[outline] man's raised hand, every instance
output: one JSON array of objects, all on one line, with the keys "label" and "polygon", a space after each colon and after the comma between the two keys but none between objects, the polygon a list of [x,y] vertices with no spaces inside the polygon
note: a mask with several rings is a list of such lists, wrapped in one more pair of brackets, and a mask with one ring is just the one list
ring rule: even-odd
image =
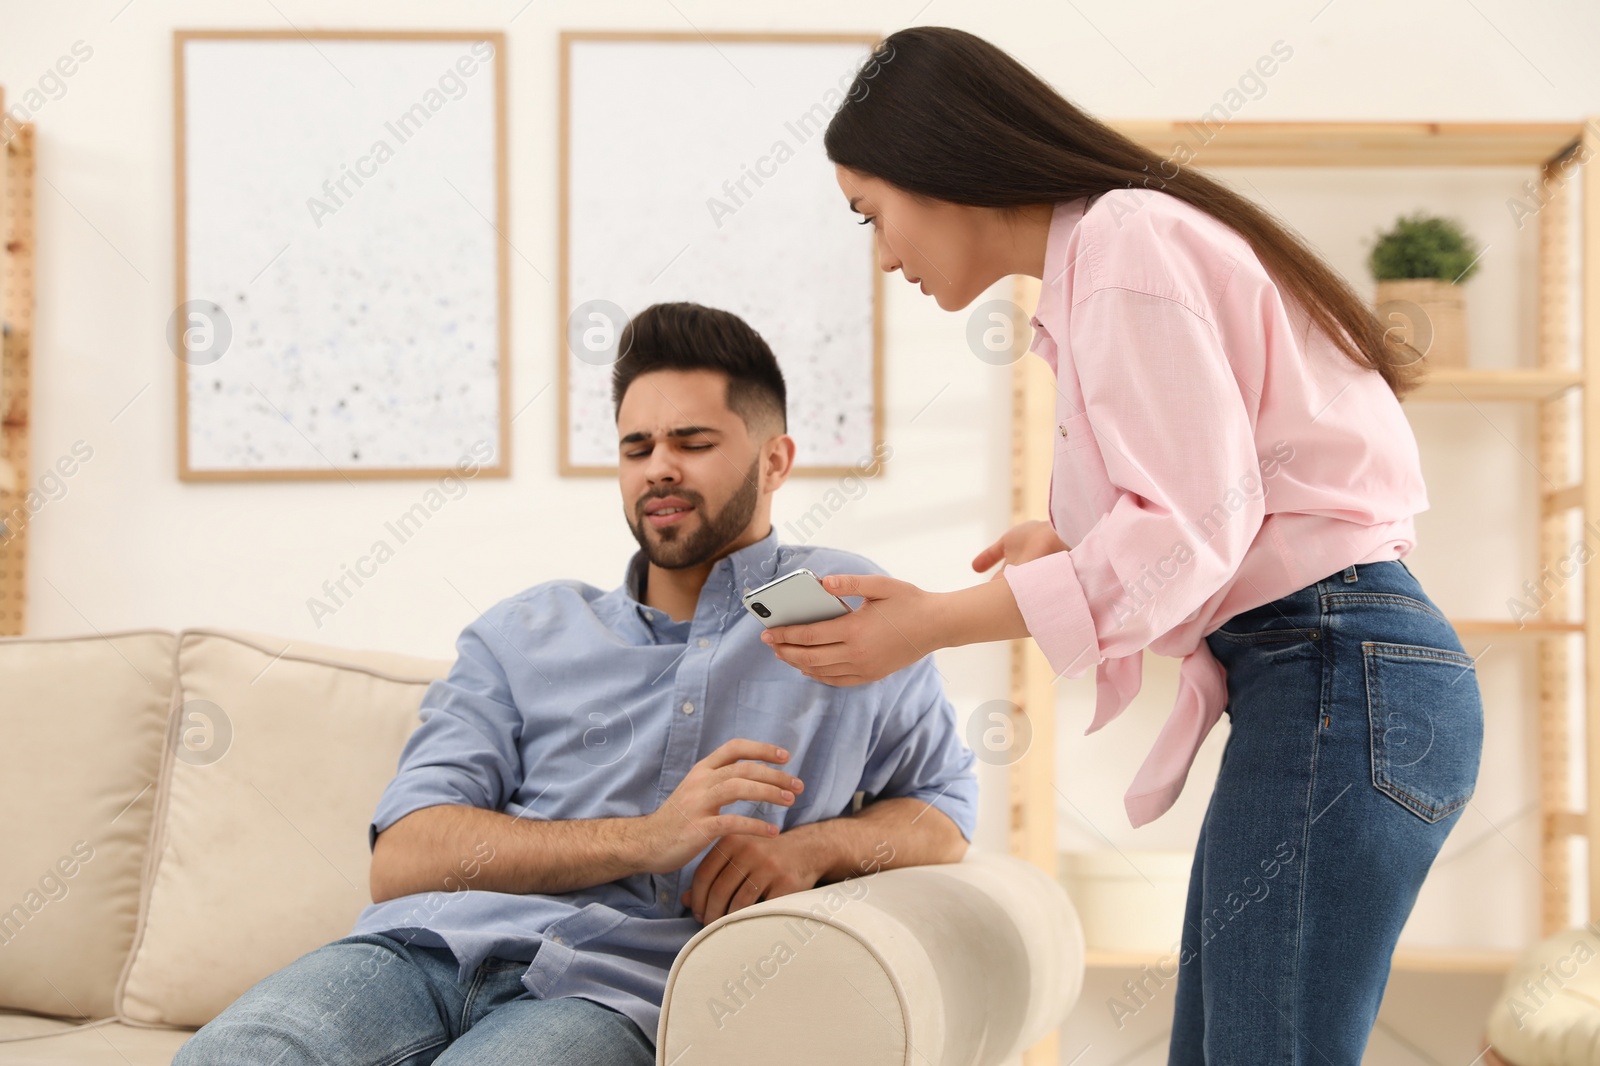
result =
[{"label": "man's raised hand", "polygon": [[741,738],[726,742],[694,766],[658,810],[640,819],[637,826],[642,871],[657,874],[673,873],[720,837],[737,833],[769,838],[779,833],[777,825],[751,817],[721,813],[724,806],[745,800],[791,806],[804,785],[797,777],[766,763],[784,763],[791,757],[787,751],[767,743]]}]

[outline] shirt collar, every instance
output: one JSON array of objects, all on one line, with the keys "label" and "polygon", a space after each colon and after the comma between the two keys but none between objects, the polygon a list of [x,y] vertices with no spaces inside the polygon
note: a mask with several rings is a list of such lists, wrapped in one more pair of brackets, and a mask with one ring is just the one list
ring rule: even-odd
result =
[{"label": "shirt collar", "polygon": [[[713,609],[726,620],[737,620],[743,612],[742,594],[779,576],[779,566],[791,549],[779,544],[774,525],[765,537],[717,560],[700,592],[697,616],[710,600]],[[648,567],[648,558],[642,550],[637,550],[627,564],[623,586],[618,591],[649,626],[660,628],[689,625],[690,621],[674,622],[664,611],[645,605],[641,598]]]},{"label": "shirt collar", "polygon": [[1048,232],[1043,275],[1037,307],[1029,321],[1035,332],[1030,349],[1044,358],[1052,370],[1056,370],[1056,349],[1053,337],[1045,323],[1060,323],[1064,321],[1066,280],[1065,276],[1069,268],[1068,251],[1073,236],[1093,197],[1088,195],[1069,200],[1059,201],[1054,204]]}]

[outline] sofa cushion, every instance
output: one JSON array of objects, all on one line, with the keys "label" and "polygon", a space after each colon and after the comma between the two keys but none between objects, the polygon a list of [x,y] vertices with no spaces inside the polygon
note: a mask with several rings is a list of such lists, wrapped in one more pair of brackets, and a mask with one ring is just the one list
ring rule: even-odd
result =
[{"label": "sofa cushion", "polygon": [[173,682],[173,634],[143,631],[63,638],[19,637],[0,639],[0,804],[6,812],[4,860],[0,862],[0,1006],[69,1017],[104,1017],[112,1011],[115,986],[134,938],[142,871],[146,862]]},{"label": "sofa cushion", "polygon": [[253,984],[301,955],[346,934],[369,899],[367,826],[406,739],[419,723],[417,709],[426,686],[447,674],[452,662],[347,650],[249,634],[187,629],[178,636],[174,747],[154,840],[154,868],[132,958],[120,993],[122,1016],[140,1023],[198,1026],[208,1021]]},{"label": "sofa cushion", "polygon": [[157,1029],[136,1027],[112,1021],[75,1025],[36,1017],[0,1013],[0,1066],[46,1066],[50,1064],[70,1064],[74,1066],[169,1066],[177,1051],[192,1034],[190,1029]]}]

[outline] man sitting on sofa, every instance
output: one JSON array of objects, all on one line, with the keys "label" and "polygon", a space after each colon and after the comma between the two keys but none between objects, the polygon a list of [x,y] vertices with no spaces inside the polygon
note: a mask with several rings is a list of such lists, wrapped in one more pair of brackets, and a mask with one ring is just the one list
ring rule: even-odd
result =
[{"label": "man sitting on sofa", "polygon": [[[796,445],[786,433],[785,383],[767,343],[735,314],[677,302],[647,307],[622,331],[613,377],[623,512],[639,545],[621,586],[608,593],[571,579],[544,582],[500,602],[462,631],[449,677],[433,683],[370,827],[372,899],[349,936],[311,952],[259,982],[186,1043],[174,1063],[403,1065],[428,1063],[651,1064],[666,977],[676,954],[705,923],[760,901],[893,866],[960,861],[976,826],[977,780],[931,656],[874,683],[838,688],[808,678],[773,656],[741,594],[801,565],[818,572],[882,573],[859,555],[819,547],[779,545],[770,518],[772,497],[791,471]],[[546,522],[584,522],[552,504]]]}]

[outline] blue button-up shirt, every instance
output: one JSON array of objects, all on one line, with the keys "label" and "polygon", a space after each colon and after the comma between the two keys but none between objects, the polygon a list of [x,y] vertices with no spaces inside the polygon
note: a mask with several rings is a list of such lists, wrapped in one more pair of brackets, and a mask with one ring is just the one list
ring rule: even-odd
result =
[{"label": "blue button-up shirt", "polygon": [[[775,532],[715,562],[699,596],[694,617],[678,623],[638,599],[647,561],[636,552],[622,586],[609,592],[570,579],[545,582],[503,600],[466,628],[457,642],[458,659],[445,679],[432,682],[420,702],[421,724],[408,739],[369,828],[369,840],[408,813],[435,805],[474,806],[539,821],[631,817],[656,811],[697,762],[733,737],[775,743],[792,753],[784,767],[806,784],[791,808],[742,800],[723,809],[789,827],[847,815],[861,804],[892,797],[918,797],[950,817],[970,841],[975,831],[978,795],[973,753],[963,742],[931,655],[877,682],[837,688],[806,678],[759,640],[764,627],[742,607],[742,593],[800,566],[819,573],[884,573],[861,555],[820,547],[779,545]],[[668,971],[679,950],[702,927],[680,902],[709,846],[684,867],[665,876],[640,872],[612,882],[561,894],[442,890],[400,897],[364,908],[353,933],[407,931],[400,939],[452,950],[464,981],[489,956],[532,960],[522,982],[538,998],[581,996],[618,1009],[654,1040]],[[457,879],[471,890],[470,863]]]}]

